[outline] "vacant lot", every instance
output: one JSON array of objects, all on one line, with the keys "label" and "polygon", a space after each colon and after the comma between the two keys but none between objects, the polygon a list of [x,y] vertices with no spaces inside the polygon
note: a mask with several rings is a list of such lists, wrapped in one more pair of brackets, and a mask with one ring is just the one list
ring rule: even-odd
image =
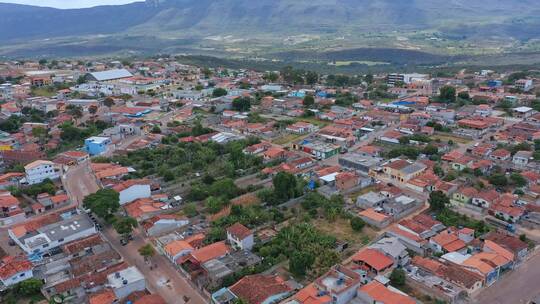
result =
[{"label": "vacant lot", "polygon": [[366,225],[361,232],[354,231],[351,227],[348,219],[338,218],[334,222],[330,222],[324,218],[322,219],[316,219],[312,220],[312,223],[317,229],[326,234],[332,235],[339,240],[348,242],[349,248],[345,251],[345,255],[348,256],[353,254],[361,248],[369,243],[372,239],[376,237],[377,233],[374,229]]}]

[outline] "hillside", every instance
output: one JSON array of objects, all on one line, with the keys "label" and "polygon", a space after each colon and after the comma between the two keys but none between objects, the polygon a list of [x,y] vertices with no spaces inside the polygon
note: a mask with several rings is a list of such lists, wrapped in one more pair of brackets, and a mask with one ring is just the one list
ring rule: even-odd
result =
[{"label": "hillside", "polygon": [[504,35],[512,35],[517,26],[521,25],[533,30],[533,34],[514,33],[524,39],[538,36],[538,30],[534,30],[539,21],[536,17],[540,11],[540,2],[531,0],[353,0],[157,0],[150,0],[145,3],[136,3],[118,6],[103,6],[94,8],[65,10],[8,4],[0,4],[0,41],[19,39],[46,38],[77,35],[130,33],[147,34],[170,34],[178,37],[220,35],[248,35],[252,36],[286,34],[317,34],[357,32],[436,29],[459,35],[461,31],[469,35],[489,31],[493,28]]}]

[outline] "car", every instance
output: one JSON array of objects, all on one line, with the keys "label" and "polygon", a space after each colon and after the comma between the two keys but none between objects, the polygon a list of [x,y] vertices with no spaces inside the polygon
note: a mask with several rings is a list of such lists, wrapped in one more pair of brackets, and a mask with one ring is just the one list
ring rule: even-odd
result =
[{"label": "car", "polygon": [[129,242],[129,241],[123,238],[121,240],[120,238],[120,243],[122,246],[126,246]]}]

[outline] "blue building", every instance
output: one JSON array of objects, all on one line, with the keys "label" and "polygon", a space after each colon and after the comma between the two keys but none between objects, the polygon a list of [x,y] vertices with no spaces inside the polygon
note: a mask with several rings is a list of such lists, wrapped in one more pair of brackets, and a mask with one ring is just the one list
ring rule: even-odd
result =
[{"label": "blue building", "polygon": [[84,147],[86,152],[91,156],[99,155],[107,151],[108,148],[111,144],[112,143],[110,138],[106,137],[91,137],[85,140],[85,145]]}]

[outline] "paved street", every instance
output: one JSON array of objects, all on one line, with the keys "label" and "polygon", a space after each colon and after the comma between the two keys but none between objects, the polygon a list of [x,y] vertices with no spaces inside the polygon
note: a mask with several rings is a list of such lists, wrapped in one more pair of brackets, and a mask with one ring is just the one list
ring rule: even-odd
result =
[{"label": "paved street", "polygon": [[491,286],[482,291],[479,295],[472,300],[471,303],[484,304],[526,304],[532,299],[540,294],[540,251],[537,250],[534,255],[517,269],[504,275],[501,279]]},{"label": "paved street", "polygon": [[100,189],[94,176],[91,172],[89,165],[89,161],[86,161],[77,166],[70,168],[64,175],[62,179],[65,188],[68,194],[73,201],[78,204],[81,204],[85,196],[96,192],[96,191]]},{"label": "paved street", "polygon": [[[138,232],[134,233],[134,240],[130,242],[127,246],[121,246],[119,242],[119,236],[114,232],[112,228],[108,228],[103,235],[121,255],[125,261],[131,265],[135,265],[145,274],[149,290],[160,295],[165,299],[167,303],[176,304],[180,304],[185,303],[183,299],[184,294],[190,298],[189,303],[208,303],[202,297],[177,271],[165,257],[157,254],[153,259],[153,263],[158,265],[157,269],[151,271],[138,252],[139,248],[147,243]],[[99,187],[92,173],[90,172],[89,163],[86,162],[75,167],[72,167],[63,177],[64,186],[68,194],[74,202],[80,204],[86,195],[96,192]],[[170,279],[169,285],[165,282]]]},{"label": "paved street", "polygon": [[[153,265],[157,265],[157,269],[151,270],[149,265],[145,263],[143,258],[138,254],[138,249],[147,243],[139,232],[133,233],[133,239],[127,246],[121,246],[119,241],[120,237],[112,228],[104,230],[103,235],[121,255],[125,261],[131,265],[135,265],[145,274],[148,289],[153,293],[157,293],[165,299],[167,303],[176,304],[186,303],[183,298],[185,295],[191,299],[187,303],[202,304],[207,302],[178,272],[164,256],[157,254],[151,259]],[[167,280],[171,281],[167,284]]]}]

